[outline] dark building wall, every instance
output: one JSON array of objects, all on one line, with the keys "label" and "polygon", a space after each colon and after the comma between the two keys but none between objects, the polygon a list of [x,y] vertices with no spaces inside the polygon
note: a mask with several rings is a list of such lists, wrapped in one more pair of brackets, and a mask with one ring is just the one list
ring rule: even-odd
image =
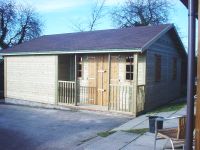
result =
[{"label": "dark building wall", "polygon": [[[164,104],[179,97],[180,97],[181,89],[181,64],[182,60],[180,55],[172,39],[171,39],[169,34],[166,34],[162,37],[149,48],[146,55],[147,56],[146,61],[147,61],[146,72],[146,91],[145,110],[149,110],[156,107],[157,106]],[[160,81],[156,81],[155,79],[156,73],[155,69],[156,67],[155,63],[156,59],[155,58],[156,54],[161,56],[161,77]],[[177,69],[176,74],[177,72],[177,77],[174,81],[173,76],[173,59],[176,58],[177,60]]]},{"label": "dark building wall", "polygon": [[74,57],[76,56],[72,55],[59,55],[58,58],[58,80],[69,81],[73,81],[75,80],[74,77],[75,76],[74,73],[75,66],[74,61],[75,58]]}]

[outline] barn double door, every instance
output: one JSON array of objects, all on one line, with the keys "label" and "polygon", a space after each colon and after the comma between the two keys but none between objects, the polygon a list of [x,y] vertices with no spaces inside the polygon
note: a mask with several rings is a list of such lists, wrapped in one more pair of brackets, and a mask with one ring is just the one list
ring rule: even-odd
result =
[{"label": "barn double door", "polygon": [[104,106],[108,105],[108,72],[109,74],[108,69],[109,65],[108,64],[108,56],[106,55],[100,55],[98,56],[92,56],[88,57],[89,69],[88,75],[88,79],[89,87],[95,87],[96,91],[95,102],[96,105],[100,105]]},{"label": "barn double door", "polygon": [[[94,99],[95,103],[94,104],[98,105],[107,106],[109,101],[108,99],[109,97],[108,93],[109,83],[109,68],[108,55],[99,55],[97,56],[92,56],[88,57],[88,62],[89,66],[88,73],[88,81],[89,87],[95,87],[96,91],[95,100]],[[111,59],[111,64],[110,75],[111,75],[110,79],[110,83],[113,84],[118,84],[119,82],[118,77],[119,79],[118,72],[118,61],[116,56],[112,56]]]}]

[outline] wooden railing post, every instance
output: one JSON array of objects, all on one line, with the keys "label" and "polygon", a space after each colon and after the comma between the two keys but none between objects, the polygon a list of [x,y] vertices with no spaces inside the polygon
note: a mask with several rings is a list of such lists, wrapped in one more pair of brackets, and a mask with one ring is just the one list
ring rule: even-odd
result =
[{"label": "wooden railing post", "polygon": [[74,94],[75,100],[75,106],[77,106],[77,54],[75,54],[75,74],[74,72],[75,76],[75,94],[74,92],[75,96]]},{"label": "wooden railing post", "polygon": [[59,99],[59,89],[58,76],[58,70],[59,72],[58,68],[59,64],[58,63],[58,58],[59,60],[58,54],[55,59],[55,71],[56,69],[55,74],[55,80],[56,88],[55,95],[56,101],[56,105],[58,105]]},{"label": "wooden railing post", "polygon": [[135,115],[136,117],[137,113],[137,94],[138,80],[138,54],[136,53],[134,53],[134,67],[133,82],[134,80],[133,85],[133,94],[132,92],[133,96],[133,103],[132,108],[133,106],[132,110],[133,108],[133,115]]},{"label": "wooden railing post", "polygon": [[7,98],[7,57],[4,57],[4,98]]},{"label": "wooden railing post", "polygon": [[109,52],[108,57],[108,110],[110,110],[110,74],[111,60],[111,56]]}]

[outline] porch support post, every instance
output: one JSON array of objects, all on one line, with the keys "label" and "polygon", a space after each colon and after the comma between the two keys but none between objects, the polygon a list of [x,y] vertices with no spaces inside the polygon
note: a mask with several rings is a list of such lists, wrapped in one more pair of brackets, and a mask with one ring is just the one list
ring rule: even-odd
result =
[{"label": "porch support post", "polygon": [[77,54],[75,54],[75,73],[74,71],[75,77],[75,91],[74,95],[75,99],[75,106],[77,106]]},{"label": "porch support post", "polygon": [[4,57],[4,98],[7,98],[7,57]]},{"label": "porch support post", "polygon": [[133,110],[132,108],[133,114],[135,117],[137,114],[137,94],[138,80],[138,54],[136,53],[134,53],[134,66],[133,81],[134,81],[133,84],[133,91],[132,96],[133,94],[133,101],[132,106]]},{"label": "porch support post", "polygon": [[59,102],[59,93],[58,95],[60,88],[59,90],[58,76],[58,70],[59,72],[58,67],[59,66],[58,62],[59,64],[58,59],[59,59],[58,56],[59,58],[58,54],[55,58],[55,71],[56,69],[55,74],[55,79],[56,91],[55,96],[56,102],[55,102],[57,106]]},{"label": "porch support post", "polygon": [[194,120],[194,81],[194,69],[195,51],[195,12],[195,1],[197,0],[190,0],[188,1],[189,11],[189,31],[188,36],[189,34],[188,41],[188,61],[187,84],[187,115],[186,134],[186,142],[185,149],[188,150],[192,150],[193,144],[193,138]]},{"label": "porch support post", "polygon": [[111,69],[110,71],[111,65],[111,56],[109,52],[108,57],[108,110],[110,110],[110,77]]},{"label": "porch support post", "polygon": [[[195,148],[196,150],[200,150],[200,20],[198,23],[198,55],[197,59],[198,57],[197,72],[197,93],[196,108],[196,120],[195,118],[196,123],[195,130],[195,137],[196,135],[195,142]],[[198,16],[200,16],[200,0],[198,3]]]}]

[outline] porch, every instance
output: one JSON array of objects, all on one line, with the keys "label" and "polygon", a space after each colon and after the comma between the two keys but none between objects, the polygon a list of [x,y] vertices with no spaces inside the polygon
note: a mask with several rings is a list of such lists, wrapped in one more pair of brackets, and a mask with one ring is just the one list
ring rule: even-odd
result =
[{"label": "porch", "polygon": [[[132,80],[124,82],[120,80],[118,75],[121,70],[120,70],[118,66],[120,62],[116,60],[116,55],[106,54],[108,55],[60,55],[58,58],[58,96],[57,101],[58,105],[73,106],[77,106],[81,108],[104,111],[110,111],[121,112],[131,114],[135,114],[142,111],[144,108],[144,95],[145,85],[138,85],[137,80],[138,64],[138,55],[133,53],[133,56],[129,56],[132,60],[127,64],[132,65],[129,75]],[[124,63],[125,68],[127,68],[126,59]],[[124,73],[126,76],[128,74]]]}]

